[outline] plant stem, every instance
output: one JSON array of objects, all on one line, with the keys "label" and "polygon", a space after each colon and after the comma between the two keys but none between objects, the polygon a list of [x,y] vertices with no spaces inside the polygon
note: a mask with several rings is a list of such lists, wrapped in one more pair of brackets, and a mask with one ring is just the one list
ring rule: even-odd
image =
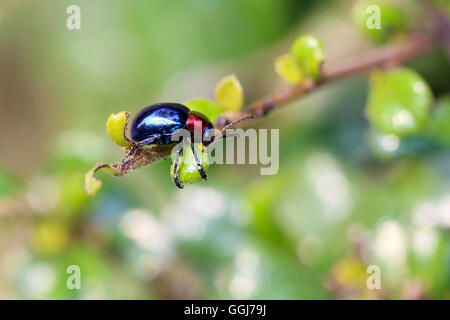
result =
[{"label": "plant stem", "polygon": [[[291,102],[316,88],[320,87],[328,83],[377,68],[385,68],[402,64],[434,48],[439,42],[439,38],[430,33],[419,33],[411,36],[401,43],[388,46],[342,62],[334,66],[322,65],[321,77],[317,82],[310,78],[304,79],[301,83],[291,86],[284,90],[268,97],[257,101],[252,104],[245,110],[227,116],[227,118],[222,117],[216,122],[215,127],[220,130],[228,123],[235,121],[244,117],[249,117],[249,119],[238,123],[240,125],[256,118],[262,117],[266,115],[272,110]],[[93,168],[87,175],[92,175],[92,179],[97,179],[94,174],[99,170],[103,169],[115,176],[122,176],[134,170],[168,158],[171,153],[171,146],[161,146],[157,145],[149,149],[141,148],[135,153],[130,156],[125,158],[122,162],[108,165],[102,163]],[[128,153],[129,149],[124,152]]]},{"label": "plant stem", "polygon": [[[411,36],[401,43],[396,44],[381,48],[354,58],[349,59],[338,64],[329,66],[325,64],[322,66],[321,79],[316,82],[309,78],[307,78],[300,83],[289,87],[282,91],[260,100],[253,103],[246,109],[241,112],[234,114],[228,116],[228,121],[232,122],[246,115],[252,115],[256,118],[267,115],[270,111],[284,105],[325,84],[377,68],[389,67],[393,64],[398,65],[402,64],[434,48],[437,43],[437,41],[431,33],[419,33]],[[223,125],[219,124],[219,129]]]}]

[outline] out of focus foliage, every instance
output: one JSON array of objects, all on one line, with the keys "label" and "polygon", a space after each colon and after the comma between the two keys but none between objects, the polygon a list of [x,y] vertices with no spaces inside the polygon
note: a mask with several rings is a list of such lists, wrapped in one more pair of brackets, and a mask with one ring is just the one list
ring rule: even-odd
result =
[{"label": "out of focus foliage", "polygon": [[433,98],[432,93],[426,82],[414,71],[403,68],[395,69],[387,72],[373,72],[371,80],[371,88],[368,99],[367,108],[368,116],[375,126],[387,133],[395,134],[399,136],[405,136],[420,133],[424,128],[427,122],[429,115],[429,110],[432,104]]},{"label": "out of focus foliage", "polygon": [[[170,161],[162,162],[119,179],[100,172],[104,187],[96,198],[88,198],[83,187],[84,173],[100,159],[118,161],[123,154],[110,142],[104,124],[109,114],[129,109],[133,114],[151,103],[163,101],[187,101],[200,96],[215,104],[214,87],[223,75],[234,73],[243,83],[246,103],[283,87],[271,65],[274,57],[283,54],[298,34],[313,33],[325,43],[325,56],[349,56],[366,51],[368,45],[352,27],[350,3],[259,0],[233,1],[60,1],[1,1],[0,103],[1,129],[0,180],[0,298],[61,299],[116,298],[224,298],[311,299],[450,298],[450,152],[448,148],[448,77],[450,69],[446,54],[440,49],[408,66],[427,82],[438,101],[429,111],[429,119],[415,135],[402,136],[370,126],[364,114],[368,89],[368,77],[360,76],[329,86],[254,124],[259,128],[280,128],[280,171],[274,176],[259,176],[259,165],[216,165],[209,168],[209,180],[179,191],[168,177]],[[66,30],[66,9],[69,4],[79,4],[82,16],[81,30]],[[81,290],[69,290],[66,285],[69,265],[81,267]],[[369,290],[366,285],[369,265],[381,267],[381,290]]]},{"label": "out of focus foliage", "polygon": [[[405,13],[400,6],[396,2],[387,0],[358,0],[353,8],[352,14],[354,22],[359,31],[376,43],[383,43],[405,34],[408,24]],[[367,25],[376,25],[376,15],[379,14],[380,28],[368,28]]]},{"label": "out of focus foliage", "polygon": [[321,40],[311,35],[307,34],[298,37],[293,43],[291,47],[290,54],[283,55],[277,58],[275,62],[275,69],[282,79],[288,83],[298,83],[305,77],[310,77],[314,79],[318,79],[320,75],[320,68],[325,61],[324,52],[324,46]]}]

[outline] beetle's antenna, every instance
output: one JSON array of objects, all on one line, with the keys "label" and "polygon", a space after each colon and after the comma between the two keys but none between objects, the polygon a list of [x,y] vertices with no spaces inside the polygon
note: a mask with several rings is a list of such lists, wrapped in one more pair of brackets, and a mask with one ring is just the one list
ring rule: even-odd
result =
[{"label": "beetle's antenna", "polygon": [[239,134],[235,133],[233,133],[227,134],[226,130],[231,128],[235,126],[239,123],[243,121],[251,119],[255,117],[253,114],[249,114],[251,115],[246,115],[235,121],[230,123],[220,130],[221,134],[221,136],[214,141],[216,141],[227,138],[232,137],[239,137]]},{"label": "beetle's antenna", "polygon": [[255,117],[253,114],[249,114],[251,115],[246,115],[235,121],[230,123],[231,124],[226,125],[225,127],[221,129],[222,134],[228,129],[232,128],[233,127],[239,123],[243,121],[251,119]]},{"label": "beetle's antenna", "polygon": [[239,137],[241,136],[237,133],[232,133],[228,134],[222,135],[218,138],[213,140],[215,141],[213,142],[228,138],[233,137]]}]

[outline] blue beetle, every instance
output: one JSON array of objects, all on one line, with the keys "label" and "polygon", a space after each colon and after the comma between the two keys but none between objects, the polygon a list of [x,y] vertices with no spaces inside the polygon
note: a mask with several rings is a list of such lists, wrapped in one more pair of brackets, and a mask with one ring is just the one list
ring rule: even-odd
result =
[{"label": "blue beetle", "polygon": [[[207,175],[200,162],[193,144],[194,138],[194,133],[197,125],[201,136],[203,145],[207,146],[216,139],[214,131],[214,126],[206,116],[198,112],[192,111],[184,105],[177,103],[159,103],[147,107],[143,109],[134,117],[131,127],[131,141],[133,145],[127,157],[135,153],[137,149],[151,144],[167,145],[173,143],[172,136],[177,130],[182,129],[188,130],[191,136],[190,146],[197,164],[198,170],[203,180],[207,180]],[[178,173],[179,159],[183,148],[177,148],[174,164],[174,182],[178,188],[183,188],[182,184],[179,180]],[[252,117],[252,116],[246,116],[225,126],[222,130],[222,132],[243,120]]]},{"label": "blue beetle", "polygon": [[[171,138],[173,133],[179,129],[186,129],[193,134],[196,121],[203,126],[201,132],[205,134],[206,130],[213,129],[214,127],[207,117],[200,113],[191,111],[184,105],[176,103],[162,103],[149,106],[143,109],[134,117],[131,128],[131,139],[141,145],[144,145],[156,143],[162,145],[170,144],[173,142]],[[205,143],[209,144],[212,140],[210,136]]]}]

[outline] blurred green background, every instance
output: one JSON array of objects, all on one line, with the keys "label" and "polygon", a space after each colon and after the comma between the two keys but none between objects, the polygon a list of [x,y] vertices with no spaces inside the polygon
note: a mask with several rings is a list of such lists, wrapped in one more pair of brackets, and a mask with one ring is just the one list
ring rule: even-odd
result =
[{"label": "blurred green background", "polygon": [[[248,0],[99,1],[61,0],[0,2],[0,299],[61,299],[199,299],[247,298],[266,299],[379,299],[450,298],[450,149],[436,146],[422,136],[395,145],[382,143],[371,130],[363,113],[367,92],[366,74],[333,84],[293,103],[253,124],[258,128],[280,128],[280,170],[275,176],[260,176],[257,165],[215,165],[210,168],[208,181],[177,190],[169,175],[170,160],[145,168],[119,179],[100,173],[104,186],[97,196],[89,199],[84,190],[84,173],[99,161],[120,161],[122,154],[105,133],[105,122],[110,113],[128,110],[134,114],[147,105],[163,101],[183,101],[200,96],[212,98],[215,84],[224,76],[234,72],[243,84],[247,103],[285,87],[274,71],[273,58],[286,52],[296,36],[307,31],[323,39],[328,64],[369,50],[373,46],[356,31],[351,22],[351,1]],[[410,65],[426,79],[437,97],[449,91],[450,66],[446,55],[438,49]],[[67,7],[73,3],[81,7],[81,30],[66,29]],[[68,290],[66,267],[77,264],[81,269],[81,290]],[[381,290],[367,290],[367,266],[378,265],[381,269]],[[414,16],[420,11],[412,5],[409,13]]]}]

